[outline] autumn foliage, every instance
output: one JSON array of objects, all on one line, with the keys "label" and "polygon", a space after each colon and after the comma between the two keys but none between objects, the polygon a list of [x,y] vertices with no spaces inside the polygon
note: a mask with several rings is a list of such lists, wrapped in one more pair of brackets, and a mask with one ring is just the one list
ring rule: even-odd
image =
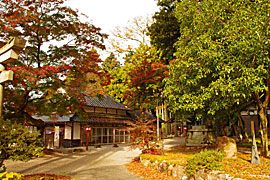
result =
[{"label": "autumn foliage", "polygon": [[165,65],[157,59],[154,49],[146,45],[141,45],[136,51],[130,58],[130,62],[125,63],[127,64],[131,64],[132,69],[128,70],[128,74],[130,81],[126,82],[128,86],[127,90],[125,93],[125,97],[131,105],[136,108],[149,109],[147,110],[154,109],[156,104],[156,100],[158,95],[162,90],[163,85],[162,82],[166,75],[167,69],[167,65]]},{"label": "autumn foliage", "polygon": [[14,36],[19,36],[28,41],[23,53],[21,53],[18,61],[7,68],[15,72],[15,76],[14,81],[5,86],[5,101],[4,105],[6,118],[14,118],[31,119],[31,114],[50,115],[54,113],[62,115],[74,112],[80,113],[84,103],[84,96],[89,95],[95,95],[104,93],[102,86],[108,84],[107,73],[101,72],[98,64],[101,60],[95,48],[104,49],[103,40],[108,36],[101,33],[101,29],[87,22],[80,21],[78,12],[64,5],[64,1],[60,0],[19,0],[15,1],[9,0],[4,0],[0,2],[0,37],[2,41],[6,41]]},{"label": "autumn foliage", "polygon": [[132,149],[136,149],[136,148],[140,149],[143,153],[157,154],[161,154],[163,150],[161,145],[157,138],[156,133],[156,124],[154,123],[156,119],[151,119],[150,114],[148,113],[142,112],[138,112],[137,119],[135,122],[130,122],[129,125],[128,131],[130,131],[131,141],[130,148]]}]

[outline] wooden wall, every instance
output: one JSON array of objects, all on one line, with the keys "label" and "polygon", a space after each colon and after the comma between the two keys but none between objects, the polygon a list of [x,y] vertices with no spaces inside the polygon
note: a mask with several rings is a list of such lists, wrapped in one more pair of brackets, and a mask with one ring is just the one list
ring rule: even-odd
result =
[{"label": "wooden wall", "polygon": [[117,109],[109,108],[92,107],[84,107],[84,109],[86,112],[95,113],[101,113],[108,114],[119,115],[123,115],[123,116],[127,114],[126,110]]}]

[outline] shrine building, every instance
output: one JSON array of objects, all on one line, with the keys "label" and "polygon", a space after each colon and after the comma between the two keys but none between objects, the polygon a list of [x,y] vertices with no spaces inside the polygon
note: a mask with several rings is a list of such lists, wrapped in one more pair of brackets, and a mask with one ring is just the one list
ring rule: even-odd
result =
[{"label": "shrine building", "polygon": [[111,96],[107,96],[102,99],[95,97],[86,97],[86,105],[83,109],[87,114],[86,120],[82,120],[75,114],[71,114],[67,116],[33,116],[33,118],[43,121],[44,125],[43,137],[45,146],[48,148],[58,148],[65,147],[63,148],[72,147],[85,146],[87,139],[87,134],[86,129],[91,130],[88,139],[89,139],[88,143],[89,145],[112,144],[130,142],[130,136],[128,131],[126,128],[133,119],[129,113],[130,109],[115,100]]}]

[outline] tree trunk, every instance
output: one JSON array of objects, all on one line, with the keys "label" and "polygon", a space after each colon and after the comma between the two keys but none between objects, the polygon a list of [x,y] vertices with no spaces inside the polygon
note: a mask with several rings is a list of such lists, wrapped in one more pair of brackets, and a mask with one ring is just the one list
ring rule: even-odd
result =
[{"label": "tree trunk", "polygon": [[[258,112],[260,119],[260,131],[261,135],[262,143],[261,155],[265,157],[267,157],[269,152],[268,149],[268,138],[267,125],[268,121],[267,116],[267,109],[270,97],[270,82],[268,79],[267,81],[267,88],[265,92],[264,96],[260,96],[258,92],[255,92],[254,95],[256,101],[258,106],[259,106],[259,114]],[[269,77],[268,78],[269,80]]]},{"label": "tree trunk", "polygon": [[260,108],[259,114],[261,122],[260,123],[260,130],[262,142],[262,148],[261,152],[262,156],[266,157],[266,155],[267,157],[269,152],[268,147],[268,140],[267,125],[268,121],[267,123],[267,118],[266,109],[262,108],[261,110]]},{"label": "tree trunk", "polygon": [[241,134],[243,137],[242,142],[248,142],[248,135],[246,131],[244,120],[242,119],[241,115],[238,116],[238,120],[239,124],[238,122],[240,128]]},{"label": "tree trunk", "polygon": [[241,140],[242,142],[242,138],[240,133],[239,132],[238,126],[235,124],[239,121],[233,121],[232,117],[230,114],[229,117],[230,122],[234,122],[232,125],[234,131],[236,136],[240,142]]},{"label": "tree trunk", "polygon": [[234,124],[232,125],[236,135],[239,141],[242,141],[242,136],[241,138],[237,127],[236,124]]}]

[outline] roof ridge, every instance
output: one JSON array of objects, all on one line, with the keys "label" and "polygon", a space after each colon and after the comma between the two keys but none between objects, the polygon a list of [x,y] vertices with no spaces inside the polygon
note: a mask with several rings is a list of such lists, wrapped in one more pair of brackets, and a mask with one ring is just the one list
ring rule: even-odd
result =
[{"label": "roof ridge", "polygon": [[115,100],[115,99],[108,95],[104,96],[102,96],[104,97],[100,99],[99,97],[87,96],[86,97],[86,105],[88,106],[99,107],[108,108],[117,109],[128,110],[130,109],[126,107],[126,106],[119,102]]}]

